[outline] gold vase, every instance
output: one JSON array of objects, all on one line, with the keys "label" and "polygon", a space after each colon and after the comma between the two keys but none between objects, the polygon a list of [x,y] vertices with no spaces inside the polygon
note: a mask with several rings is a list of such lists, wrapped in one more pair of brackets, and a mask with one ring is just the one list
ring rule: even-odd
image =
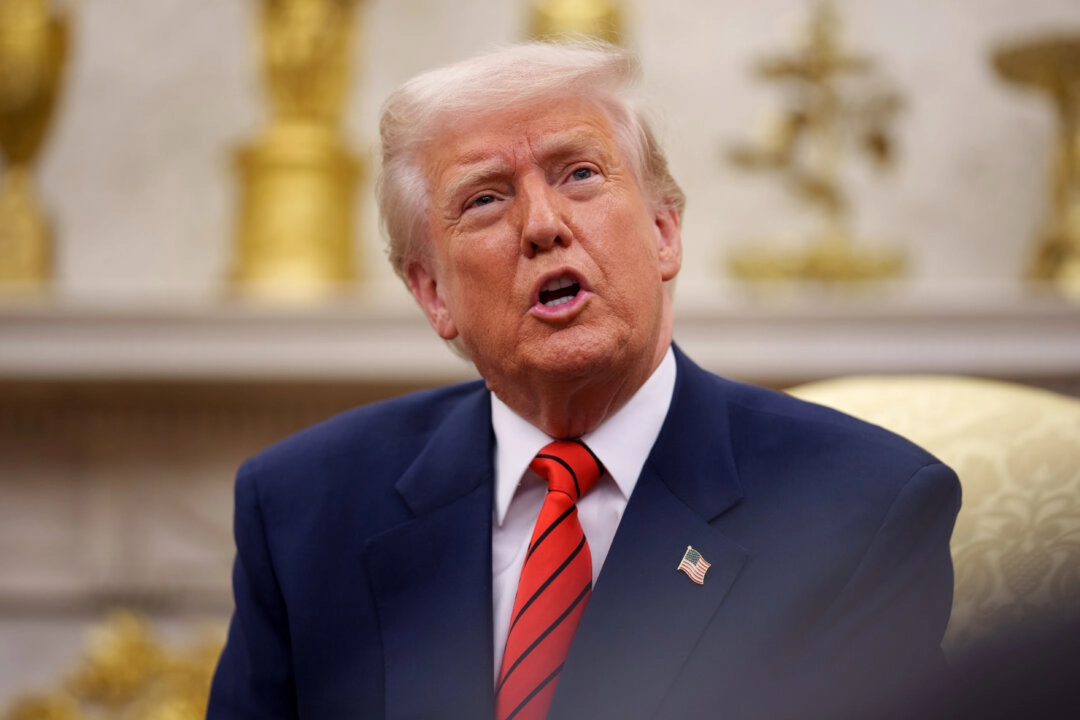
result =
[{"label": "gold vase", "polygon": [[49,0],[0,0],[0,149],[4,162],[4,172],[0,182],[0,288],[4,291],[42,291],[47,285],[51,272],[51,232],[46,214],[37,197],[32,169],[45,139],[61,84],[68,46],[68,17]]},{"label": "gold vase", "polygon": [[1058,117],[1058,128],[1052,170],[1050,213],[1031,258],[1027,273],[1031,279],[1050,283],[1068,298],[1080,299],[1080,35],[1038,38],[1003,47],[994,53],[993,59],[996,70],[1005,79],[1037,88],[1048,94]]},{"label": "gold vase", "polygon": [[556,39],[561,36],[593,36],[617,45],[621,41],[622,25],[621,14],[616,0],[533,0],[531,8],[530,35],[538,39]]},{"label": "gold vase", "polygon": [[242,296],[269,301],[317,300],[344,294],[357,275],[354,244],[356,190],[363,169],[342,136],[340,126],[348,82],[354,22],[358,0],[263,0],[261,9],[262,65],[272,111],[270,127],[237,152],[236,165],[241,185],[235,259],[231,278],[234,289]]}]

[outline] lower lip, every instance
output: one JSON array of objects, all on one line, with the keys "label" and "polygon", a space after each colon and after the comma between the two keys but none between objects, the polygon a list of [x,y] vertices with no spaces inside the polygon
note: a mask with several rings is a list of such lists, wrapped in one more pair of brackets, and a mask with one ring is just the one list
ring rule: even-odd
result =
[{"label": "lower lip", "polygon": [[543,319],[564,319],[578,311],[584,305],[591,293],[582,289],[570,300],[561,304],[553,306],[548,306],[538,302],[533,305],[531,313]]}]

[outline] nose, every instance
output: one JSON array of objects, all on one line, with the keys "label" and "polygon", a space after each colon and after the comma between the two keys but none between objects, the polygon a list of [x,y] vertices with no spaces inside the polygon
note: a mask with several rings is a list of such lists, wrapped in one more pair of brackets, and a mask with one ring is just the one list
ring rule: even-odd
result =
[{"label": "nose", "polygon": [[568,246],[570,241],[569,231],[562,219],[560,197],[543,176],[530,176],[525,178],[518,188],[517,199],[521,215],[521,252],[527,257],[532,257],[557,245]]}]

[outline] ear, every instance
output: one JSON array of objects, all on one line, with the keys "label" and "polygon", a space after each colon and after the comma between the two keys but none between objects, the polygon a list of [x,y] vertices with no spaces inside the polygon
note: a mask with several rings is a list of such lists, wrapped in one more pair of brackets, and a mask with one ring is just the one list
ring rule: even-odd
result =
[{"label": "ear", "polygon": [[655,211],[654,219],[659,241],[659,264],[663,281],[669,281],[677,275],[681,267],[682,257],[681,232],[681,222],[677,210],[670,207],[661,207]]},{"label": "ear", "polygon": [[457,337],[458,333],[449,309],[442,297],[436,271],[431,268],[431,261],[417,261],[410,264],[406,270],[406,278],[409,289],[427,317],[430,324],[440,337],[446,340],[451,340]]}]

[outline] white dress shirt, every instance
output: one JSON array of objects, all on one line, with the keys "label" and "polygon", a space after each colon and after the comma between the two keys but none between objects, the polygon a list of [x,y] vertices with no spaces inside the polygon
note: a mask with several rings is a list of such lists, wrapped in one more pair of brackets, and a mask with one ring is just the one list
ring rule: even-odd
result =
[{"label": "white dress shirt", "polygon": [[[597,580],[626,505],[668,412],[674,388],[677,367],[670,347],[660,365],[625,405],[595,430],[581,438],[605,466],[605,472],[594,488],[577,502],[578,516],[589,544],[592,560],[593,583]],[[495,502],[492,537],[495,674],[497,681],[524,556],[546,492],[546,482],[529,468],[532,458],[553,439],[522,418],[493,395],[492,400],[492,422],[495,435]]]}]

